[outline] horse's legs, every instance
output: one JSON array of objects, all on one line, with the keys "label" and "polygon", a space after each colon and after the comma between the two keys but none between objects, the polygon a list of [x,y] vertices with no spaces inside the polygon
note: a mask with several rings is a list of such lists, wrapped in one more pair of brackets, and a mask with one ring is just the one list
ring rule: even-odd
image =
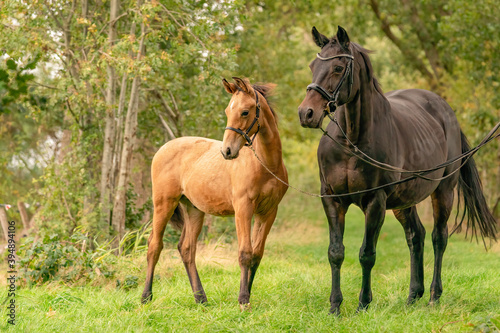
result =
[{"label": "horse's legs", "polygon": [[376,257],[376,247],[380,231],[384,221],[386,206],[386,194],[382,192],[378,192],[374,198],[364,207],[365,219],[365,233],[363,243],[360,249],[359,258],[362,269],[362,286],[359,299],[358,311],[366,309],[372,300],[371,279],[371,271],[375,263]]},{"label": "horse's legs", "polygon": [[154,209],[152,231],[148,240],[148,246],[147,261],[148,263],[146,280],[144,289],[141,300],[143,304],[144,304],[152,300],[152,285],[155,267],[159,258],[160,253],[163,247],[163,235],[167,223],[173,214],[178,204],[178,199],[173,199],[161,198],[163,199],[154,200]]},{"label": "horse's legs", "polygon": [[197,303],[207,303],[207,298],[201,283],[197,270],[195,261],[196,255],[197,240],[202,228],[205,213],[199,210],[189,202],[186,204],[187,210],[187,218],[184,222],[184,225],[181,237],[178,245],[178,249],[182,259]]},{"label": "horse's legs", "polygon": [[238,243],[238,249],[239,263],[241,271],[240,290],[238,300],[241,307],[249,304],[250,291],[249,290],[250,270],[253,254],[251,242],[251,221],[253,213],[253,207],[250,203],[242,201],[235,204],[235,220]]},{"label": "horse's legs", "polygon": [[277,208],[265,215],[256,215],[253,229],[252,240],[253,242],[252,259],[250,267],[250,272],[248,284],[248,291],[250,295],[254,278],[259,265],[264,253],[265,243],[270,230],[274,222],[277,212]]},{"label": "horse's legs", "polygon": [[434,251],[434,270],[433,279],[430,290],[430,299],[429,303],[433,303],[438,301],[442,293],[442,289],[441,272],[443,255],[447,245],[448,233],[447,222],[450,215],[453,203],[454,194],[453,190],[444,190],[440,191],[439,188],[432,195],[432,200],[434,220],[434,228],[432,234],[432,239]]},{"label": "horse's legs", "polygon": [[395,215],[404,228],[407,242],[410,251],[411,261],[411,273],[410,288],[407,303],[410,304],[421,298],[424,292],[423,259],[424,248],[425,230],[417,214],[416,206],[415,206],[402,210],[394,210]]},{"label": "horse's legs", "polygon": [[340,272],[342,264],[344,260],[344,251],[343,238],[345,222],[345,215],[348,209],[330,198],[322,198],[323,207],[328,221],[329,227],[330,244],[328,250],[328,257],[331,267],[332,283],[330,299],[331,306],[330,313],[338,315],[340,314],[340,306],[343,300],[343,297],[340,286]]}]

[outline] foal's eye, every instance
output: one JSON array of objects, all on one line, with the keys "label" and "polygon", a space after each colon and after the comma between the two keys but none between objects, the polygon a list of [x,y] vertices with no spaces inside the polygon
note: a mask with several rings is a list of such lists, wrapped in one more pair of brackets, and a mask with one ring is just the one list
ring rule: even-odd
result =
[{"label": "foal's eye", "polygon": [[341,73],[343,71],[343,67],[341,66],[335,66],[334,71],[336,73]]},{"label": "foal's eye", "polygon": [[249,112],[250,111],[246,110],[242,112],[241,115],[243,117],[248,116]]}]

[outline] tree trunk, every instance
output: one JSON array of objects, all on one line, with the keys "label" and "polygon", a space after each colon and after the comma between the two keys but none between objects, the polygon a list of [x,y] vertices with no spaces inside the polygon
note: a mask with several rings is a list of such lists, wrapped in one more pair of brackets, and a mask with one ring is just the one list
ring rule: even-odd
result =
[{"label": "tree trunk", "polygon": [[29,220],[25,204],[21,201],[19,201],[17,205],[18,205],[18,207],[21,218],[23,224],[23,228],[24,230],[28,230],[30,226],[29,224]]},{"label": "tree trunk", "polygon": [[[137,74],[134,78],[132,84],[130,98],[124,126],[124,130],[123,145],[121,155],[120,168],[118,176],[118,183],[115,190],[115,195],[113,205],[112,225],[116,235],[114,244],[118,249],[118,252],[121,253],[122,249],[118,248],[120,240],[122,239],[125,233],[125,224],[126,196],[128,181],[130,170],[130,165],[132,158],[133,146],[137,128],[137,116],[139,100],[141,77]],[[141,37],[139,49],[137,56],[137,60],[141,59],[144,53],[145,27],[144,21],[141,19]],[[141,0],[138,0],[138,9],[141,5]]]},{"label": "tree trunk", "polygon": [[[109,225],[111,209],[111,196],[113,185],[111,182],[112,167],[113,149],[115,134],[115,114],[114,110],[116,87],[116,78],[114,66],[108,65],[107,71],[108,75],[108,83],[106,95],[106,102],[107,106],[105,132],[101,169],[100,197],[101,211],[101,225],[104,227]],[[119,9],[119,0],[111,0],[109,30],[108,40],[110,49],[112,48],[116,38],[116,33],[115,24]]]},{"label": "tree trunk", "polygon": [[2,228],[5,241],[8,242],[8,218],[4,207],[2,206],[0,206],[0,223]]}]

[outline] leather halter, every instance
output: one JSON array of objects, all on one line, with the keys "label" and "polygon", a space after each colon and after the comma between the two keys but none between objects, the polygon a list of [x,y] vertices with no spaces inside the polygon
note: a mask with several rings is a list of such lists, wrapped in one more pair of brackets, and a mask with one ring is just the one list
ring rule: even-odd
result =
[{"label": "leather halter", "polygon": [[[234,131],[243,136],[247,142],[245,145],[252,146],[254,140],[260,129],[259,117],[260,115],[260,105],[257,91],[254,89],[256,104],[256,113],[255,117],[253,121],[246,131],[244,132],[240,129],[228,126],[224,129]],[[251,139],[248,135],[256,123],[257,123],[257,130]]]},{"label": "leather halter", "polygon": [[343,54],[337,55],[330,57],[321,57],[318,52],[317,58],[323,61],[326,61],[338,58],[348,58],[348,63],[344,72],[336,88],[331,94],[325,89],[316,83],[312,83],[307,86],[307,91],[314,90],[318,92],[322,97],[328,101],[325,111],[334,112],[337,107],[338,97],[340,90],[347,78],[349,81],[348,92],[348,96],[350,96],[352,88],[353,82],[353,62],[354,56],[347,54]]}]

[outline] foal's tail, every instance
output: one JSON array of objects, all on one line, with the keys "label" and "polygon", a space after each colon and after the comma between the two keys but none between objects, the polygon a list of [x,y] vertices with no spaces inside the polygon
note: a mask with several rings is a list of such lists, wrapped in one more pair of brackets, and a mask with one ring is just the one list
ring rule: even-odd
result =
[{"label": "foal's tail", "polygon": [[[477,237],[477,229],[478,227],[484,244],[484,237],[488,237],[496,241],[497,222],[488,207],[484,196],[481,182],[474,159],[470,157],[460,170],[460,174],[457,191],[458,193],[458,210],[460,209],[460,197],[463,197],[464,209],[460,222],[458,222],[458,212],[455,223],[455,227],[452,233],[461,230],[463,222],[467,215],[466,235],[471,228],[471,233]],[[461,131],[462,154],[470,150],[470,146],[465,135]]]},{"label": "foal's tail", "polygon": [[185,207],[183,207],[181,203],[179,203],[170,219],[170,222],[174,228],[178,230],[182,230],[184,225],[184,223],[186,216],[186,211]]}]

